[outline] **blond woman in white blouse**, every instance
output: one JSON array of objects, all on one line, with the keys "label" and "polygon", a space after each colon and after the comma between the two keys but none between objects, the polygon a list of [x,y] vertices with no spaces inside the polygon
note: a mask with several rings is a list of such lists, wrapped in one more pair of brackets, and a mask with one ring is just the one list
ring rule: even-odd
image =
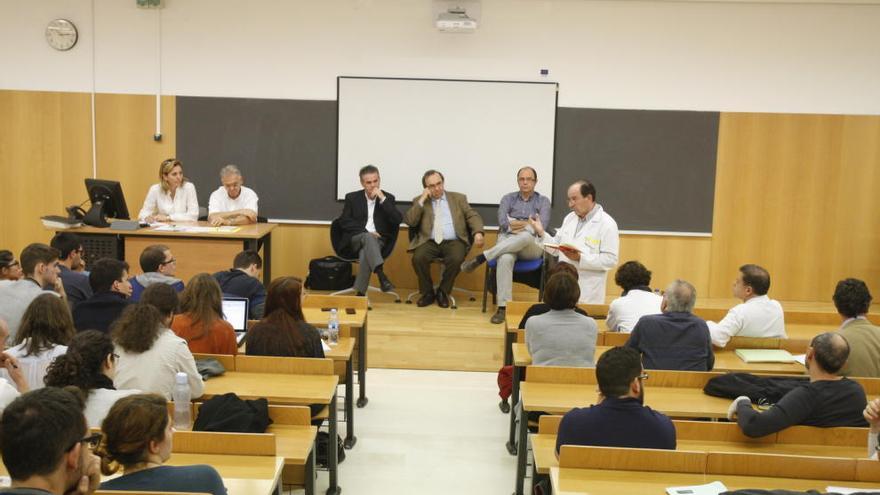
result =
[{"label": "blond woman in white blouse", "polygon": [[151,186],[148,192],[142,208],[138,216],[139,220],[149,223],[175,221],[194,221],[198,220],[199,210],[196,189],[192,183],[187,181],[183,174],[182,163],[178,160],[172,158],[161,162],[159,169],[159,176],[160,182]]}]

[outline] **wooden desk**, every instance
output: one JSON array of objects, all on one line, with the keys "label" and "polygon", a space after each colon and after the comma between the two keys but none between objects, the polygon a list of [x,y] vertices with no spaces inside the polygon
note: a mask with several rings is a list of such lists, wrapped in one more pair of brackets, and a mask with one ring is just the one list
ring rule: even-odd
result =
[{"label": "wooden desk", "polygon": [[752,488],[800,490],[818,489],[823,492],[828,485],[870,489],[878,489],[880,483],[848,481],[839,481],[751,476],[739,476],[729,475],[626,471],[566,468],[555,467],[550,469],[550,477],[554,495],[559,495],[624,493],[628,495],[665,495],[667,487],[698,485],[718,480],[723,482],[729,490]]},{"label": "wooden desk", "polygon": [[280,477],[284,464],[284,458],[279,456],[252,456],[234,455],[173,453],[166,465],[181,466],[200,464],[206,464],[215,468],[220,473],[229,495],[240,495],[281,493]]},{"label": "wooden desk", "polygon": [[[369,402],[366,393],[367,350],[368,324],[368,305],[366,297],[360,296],[337,296],[308,294],[303,304],[303,312],[307,322],[317,327],[326,327],[329,316],[329,311],[322,311],[322,308],[336,308],[340,326],[340,336],[349,336],[356,338],[357,364],[359,393],[356,405],[360,408],[364,407]],[[354,309],[354,314],[349,314],[345,311],[348,307]]]},{"label": "wooden desk", "polygon": [[[240,226],[238,231],[232,233],[218,232],[202,232],[198,233],[157,231],[151,228],[143,228],[133,231],[120,231],[88,226],[65,230],[81,236],[86,250],[86,258],[89,265],[99,257],[104,257],[100,246],[104,245],[116,250],[120,257],[129,263],[132,274],[140,272],[139,256],[145,247],[154,244],[163,244],[169,247],[177,261],[178,268],[175,276],[187,282],[194,274],[205,272],[212,273],[231,267],[234,256],[239,252],[246,249],[258,250],[263,247],[263,279],[266,284],[271,280],[271,232],[277,225],[266,222]],[[210,227],[207,222],[178,223],[178,225]]]},{"label": "wooden desk", "polygon": [[[271,404],[294,405],[325,404],[329,406],[329,438],[336,439],[338,429],[336,388],[338,384],[338,377],[334,375],[300,375],[227,371],[224,375],[212,378],[205,382],[204,400],[232,391],[244,399],[266,398]],[[338,461],[335,448],[329,448],[329,487],[327,491],[328,495],[335,495],[341,491],[338,485]]]}]

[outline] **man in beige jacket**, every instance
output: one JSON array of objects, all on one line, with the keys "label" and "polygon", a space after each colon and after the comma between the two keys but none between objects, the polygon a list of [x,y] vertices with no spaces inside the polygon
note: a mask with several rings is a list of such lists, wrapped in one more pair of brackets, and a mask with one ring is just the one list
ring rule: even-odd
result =
[{"label": "man in beige jacket", "polygon": [[[471,238],[476,247],[483,247],[483,223],[481,217],[469,204],[464,194],[445,191],[443,174],[435,170],[429,170],[423,175],[422,184],[425,189],[421,195],[413,199],[412,205],[405,215],[403,220],[411,229],[411,241],[408,251],[413,253],[412,263],[418,277],[421,297],[416,304],[420,307],[428,306],[436,300],[439,306],[445,308],[449,306],[448,295],[460,270],[460,266],[470,248]],[[441,257],[444,264],[440,283],[435,293],[430,271],[431,260]]]},{"label": "man in beige jacket", "polygon": [[847,361],[839,374],[844,376],[861,377],[880,377],[880,328],[872,324],[866,317],[869,310],[872,297],[864,281],[852,278],[848,278],[840,281],[837,285],[833,297],[834,304],[843,321],[838,332],[848,341],[851,350]]}]

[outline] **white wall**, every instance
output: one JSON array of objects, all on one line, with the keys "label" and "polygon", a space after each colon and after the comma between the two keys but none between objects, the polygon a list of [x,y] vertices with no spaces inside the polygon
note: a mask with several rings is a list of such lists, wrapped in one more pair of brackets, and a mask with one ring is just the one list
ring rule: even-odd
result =
[{"label": "white wall", "polygon": [[[513,80],[537,80],[539,68],[550,69],[549,79],[560,82],[559,106],[622,108],[866,114],[880,114],[880,9],[879,5],[727,3],[652,1],[526,0],[482,0],[482,26],[474,35],[444,34],[433,29],[430,0],[167,0],[163,11],[136,9],[135,0],[93,0],[79,0],[0,0],[0,89],[87,91],[92,89],[92,52],[94,39],[94,85],[97,92],[156,93],[161,65],[161,88],[165,94],[335,100],[337,75],[359,75]],[[71,51],[63,54],[48,48],[43,34],[47,21],[59,17],[69,18],[80,28],[80,43]],[[161,64],[158,54],[159,15],[161,19]]]}]

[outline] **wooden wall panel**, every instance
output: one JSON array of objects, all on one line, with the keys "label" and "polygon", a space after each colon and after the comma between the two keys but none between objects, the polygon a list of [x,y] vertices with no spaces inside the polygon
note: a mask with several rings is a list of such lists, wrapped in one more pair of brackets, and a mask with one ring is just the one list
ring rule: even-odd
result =
[{"label": "wooden wall panel", "polygon": [[759,263],[771,272],[771,296],[780,300],[828,301],[838,280],[849,276],[860,278],[876,289],[880,283],[880,217],[876,213],[880,207],[880,198],[876,192],[880,184],[880,116],[860,116],[754,114],[722,114],[720,127],[710,277],[710,297],[729,297],[731,283],[741,263]]},{"label": "wooden wall panel", "polygon": [[0,91],[0,167],[4,184],[3,193],[0,197],[0,236],[0,246],[18,254],[30,242],[48,242],[52,234],[41,226],[38,217],[49,214],[63,215],[65,206],[85,200],[83,177],[90,176],[92,168],[91,139],[90,95],[83,93],[61,93],[26,91]]},{"label": "wooden wall panel", "polygon": [[97,178],[121,181],[130,215],[134,218],[139,212],[149,187],[158,181],[158,167],[162,161],[175,155],[176,145],[176,129],[175,96],[162,96],[162,127],[163,139],[158,142],[153,140],[156,125],[155,96],[147,95],[100,94],[96,96]]}]

